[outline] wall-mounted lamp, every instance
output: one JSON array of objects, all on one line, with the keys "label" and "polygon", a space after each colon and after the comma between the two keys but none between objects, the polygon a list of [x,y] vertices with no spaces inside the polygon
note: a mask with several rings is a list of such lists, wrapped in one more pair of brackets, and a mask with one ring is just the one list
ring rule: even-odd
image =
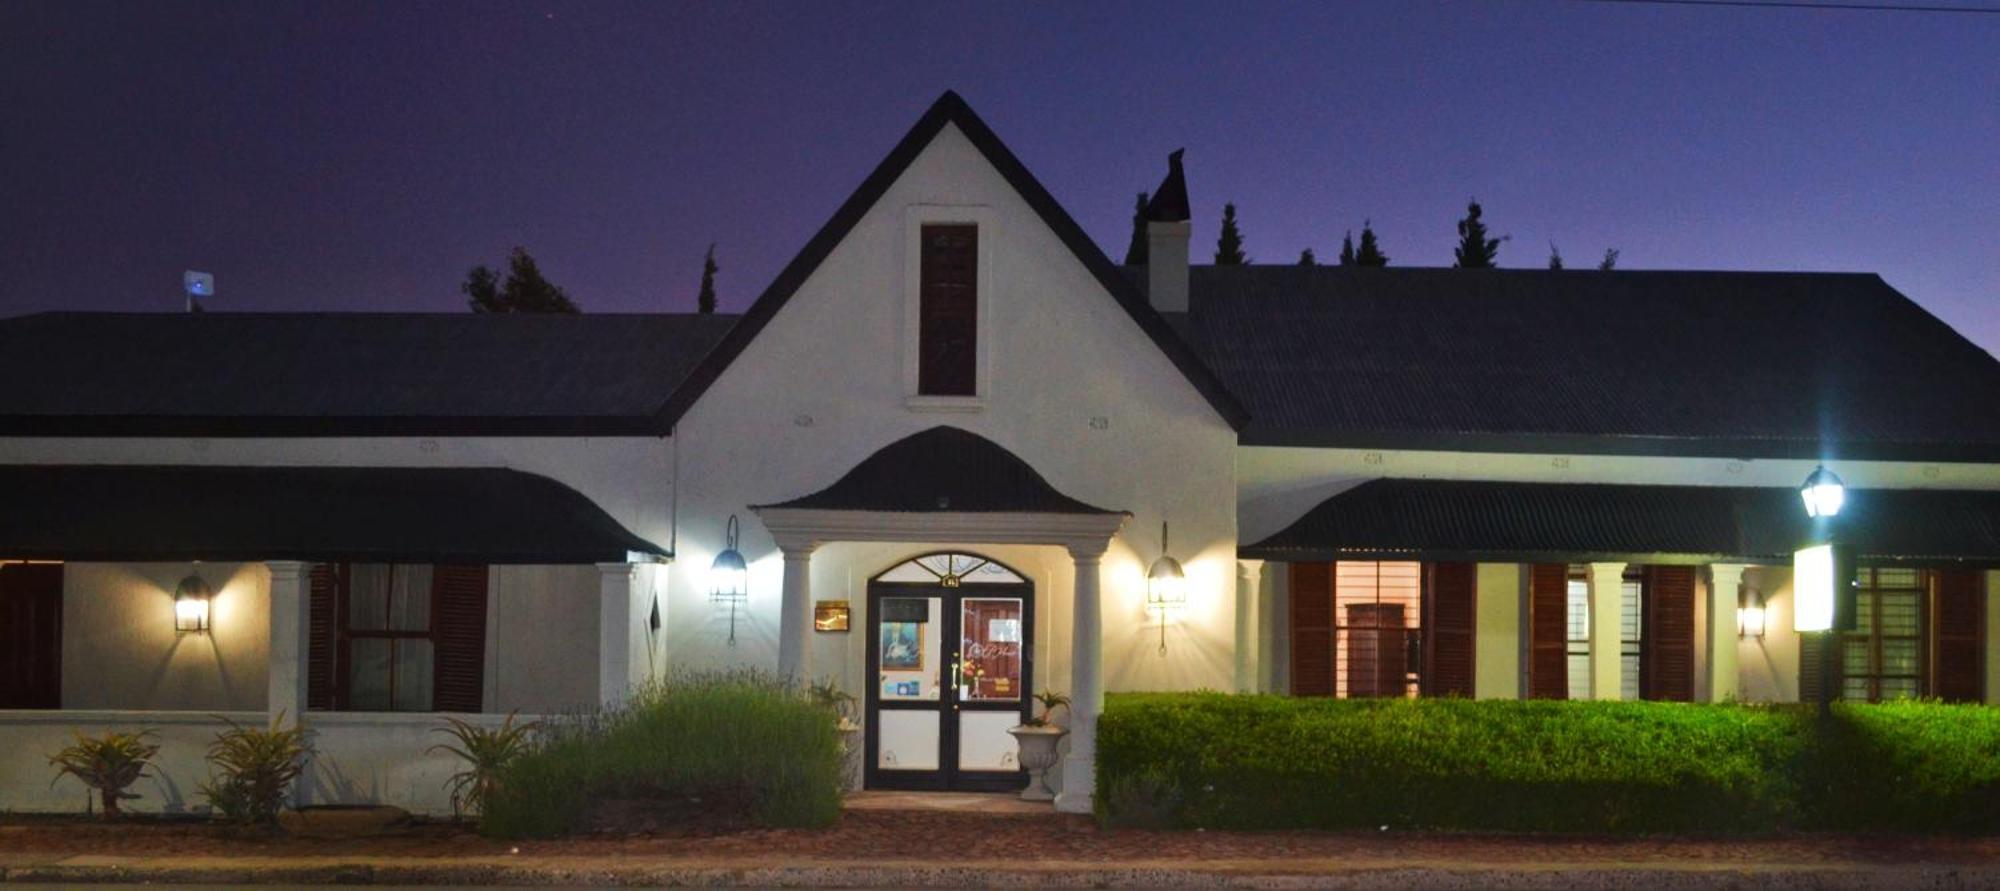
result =
[{"label": "wall-mounted lamp", "polygon": [[1752,588],[1744,587],[1740,598],[1738,612],[1738,622],[1739,638],[1760,640],[1765,636],[1767,619],[1765,603],[1762,593]]},{"label": "wall-mounted lamp", "polygon": [[204,633],[210,630],[210,611],[212,591],[208,584],[198,575],[189,575],[178,583],[174,596],[175,630],[182,633]]},{"label": "wall-mounted lamp", "polygon": [[710,601],[718,606],[726,602],[730,608],[730,628],[727,642],[731,647],[736,644],[736,622],[737,606],[747,600],[747,563],[738,550],[738,518],[732,514],[727,521],[725,547],[714,559],[709,570]]},{"label": "wall-mounted lamp", "polygon": [[1185,573],[1180,563],[1169,554],[1168,523],[1162,522],[1162,554],[1152,563],[1147,576],[1147,608],[1158,614],[1160,622],[1160,638],[1159,653],[1164,656],[1167,650],[1166,639],[1166,625],[1169,612],[1184,608],[1187,602],[1187,590]]}]

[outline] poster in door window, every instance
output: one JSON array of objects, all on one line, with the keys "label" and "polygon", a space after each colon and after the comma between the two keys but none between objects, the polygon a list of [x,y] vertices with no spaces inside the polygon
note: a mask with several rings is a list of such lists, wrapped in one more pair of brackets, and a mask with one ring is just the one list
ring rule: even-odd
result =
[{"label": "poster in door window", "polygon": [[924,667],[923,624],[915,622],[885,622],[881,623],[880,659],[881,669],[885,671],[921,671]]}]

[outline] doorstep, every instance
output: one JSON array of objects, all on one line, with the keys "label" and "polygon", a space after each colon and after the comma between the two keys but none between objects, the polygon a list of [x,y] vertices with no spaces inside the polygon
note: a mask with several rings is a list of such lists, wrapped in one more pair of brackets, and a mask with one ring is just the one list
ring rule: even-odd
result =
[{"label": "doorstep", "polygon": [[913,811],[1038,816],[1053,816],[1055,812],[1052,803],[1027,801],[1014,794],[1004,793],[937,792],[923,791],[864,790],[848,793],[844,798],[843,807],[848,810],[879,811]]}]

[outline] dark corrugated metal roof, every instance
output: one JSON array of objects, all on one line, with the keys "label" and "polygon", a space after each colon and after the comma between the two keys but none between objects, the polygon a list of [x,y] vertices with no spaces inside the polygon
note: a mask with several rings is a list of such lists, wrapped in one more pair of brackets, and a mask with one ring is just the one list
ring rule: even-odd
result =
[{"label": "dark corrugated metal roof", "polygon": [[[1784,563],[1814,535],[1796,490],[1787,488],[1537,483],[1476,481],[1377,479],[1328,498],[1284,530],[1241,550],[1242,556],[1278,560],[1359,559],[1476,559],[1538,561],[1643,558],[1649,563],[1723,559]],[[1835,531],[1867,560],[1914,562],[1976,562],[2000,565],[2000,491],[1851,489]]]},{"label": "dark corrugated metal roof", "polygon": [[0,434],[202,435],[423,434],[655,434],[655,413],[738,317],[725,315],[542,315],[324,313],[54,313],[29,315],[0,322]]},{"label": "dark corrugated metal roof", "polygon": [[552,564],[624,561],[630,552],[665,556],[668,551],[631,533],[583,494],[547,477],[500,468],[240,467],[78,465],[50,466],[0,465],[0,555],[13,559],[136,561],[145,560],[266,560],[270,559]]},{"label": "dark corrugated metal roof", "polygon": [[988,439],[958,428],[940,425],[898,440],[875,452],[826,489],[791,501],[757,507],[902,512],[1013,512],[1089,514],[1117,514],[1085,503],[1057,491],[1025,461]]},{"label": "dark corrugated metal roof", "polygon": [[1739,272],[1372,269],[1284,266],[1193,267],[1187,336],[1253,416],[1240,435],[1244,444],[1772,457],[2000,460],[2000,363],[1873,275]]}]

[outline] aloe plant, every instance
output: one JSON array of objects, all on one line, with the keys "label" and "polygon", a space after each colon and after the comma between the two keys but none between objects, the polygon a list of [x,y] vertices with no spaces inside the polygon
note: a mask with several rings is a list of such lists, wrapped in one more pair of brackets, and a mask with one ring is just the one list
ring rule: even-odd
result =
[{"label": "aloe plant", "polygon": [[66,775],[74,777],[101,796],[103,817],[108,820],[121,816],[120,800],[136,799],[140,796],[125,791],[131,784],[148,775],[145,771],[160,748],[151,741],[153,732],[123,733],[113,731],[98,737],[89,737],[79,732],[75,735],[76,741],[49,758],[49,763],[57,768],[56,782]]},{"label": "aloe plant", "polygon": [[1046,690],[1033,696],[1034,700],[1041,704],[1042,710],[1040,715],[1032,716],[1025,721],[1026,726],[1037,727],[1050,726],[1055,709],[1060,708],[1068,709],[1072,702],[1068,695],[1051,690]]},{"label": "aloe plant", "polygon": [[448,726],[433,731],[451,736],[455,742],[432,745],[428,751],[444,750],[466,762],[466,767],[446,780],[445,787],[450,791],[454,814],[483,813],[486,805],[500,785],[502,775],[509,765],[532,748],[534,733],[541,727],[537,722],[515,725],[516,712],[510,712],[499,727],[488,729],[451,716],[444,717]]},{"label": "aloe plant", "polygon": [[306,759],[313,753],[302,722],[283,728],[284,714],[275,716],[268,728],[243,726],[222,718],[231,728],[219,734],[208,750],[207,759],[218,773],[199,788],[220,816],[241,823],[273,823],[291,786],[304,772]]}]

